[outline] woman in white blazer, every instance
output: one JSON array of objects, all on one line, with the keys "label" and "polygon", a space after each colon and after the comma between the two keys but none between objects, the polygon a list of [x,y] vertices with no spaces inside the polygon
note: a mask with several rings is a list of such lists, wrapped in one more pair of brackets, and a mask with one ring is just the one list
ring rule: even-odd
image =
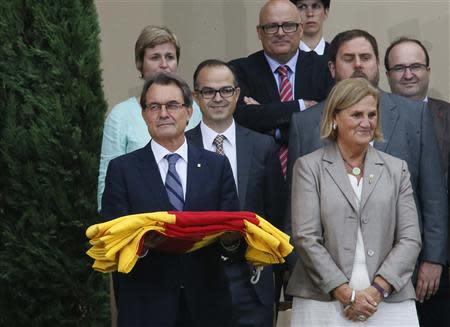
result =
[{"label": "woman in white blazer", "polygon": [[292,193],[292,237],[299,259],[291,276],[287,292],[294,296],[293,305],[292,326],[344,326],[353,324],[375,326],[419,326],[414,302],[415,294],[411,278],[421,245],[418,217],[413,195],[407,163],[375,149],[370,144],[373,140],[382,141],[379,111],[379,91],[363,78],[351,78],[338,83],[329,95],[321,125],[321,135],[329,141],[324,147],[297,160],[293,170]]}]

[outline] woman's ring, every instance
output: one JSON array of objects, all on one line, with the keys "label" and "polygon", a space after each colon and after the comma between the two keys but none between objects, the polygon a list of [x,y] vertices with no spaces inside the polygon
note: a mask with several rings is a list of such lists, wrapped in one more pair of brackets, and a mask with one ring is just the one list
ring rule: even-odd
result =
[{"label": "woman's ring", "polygon": [[359,321],[365,321],[367,319],[366,316],[365,316],[361,314],[362,315],[358,315],[357,318]]}]

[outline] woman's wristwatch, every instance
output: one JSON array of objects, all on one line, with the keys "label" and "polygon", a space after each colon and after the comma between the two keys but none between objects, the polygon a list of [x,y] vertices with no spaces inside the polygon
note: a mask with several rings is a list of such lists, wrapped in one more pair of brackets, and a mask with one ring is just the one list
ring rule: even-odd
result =
[{"label": "woman's wristwatch", "polygon": [[385,299],[390,295],[388,291],[386,290],[380,285],[374,281],[371,286],[372,286],[380,293],[383,298],[384,299]]}]

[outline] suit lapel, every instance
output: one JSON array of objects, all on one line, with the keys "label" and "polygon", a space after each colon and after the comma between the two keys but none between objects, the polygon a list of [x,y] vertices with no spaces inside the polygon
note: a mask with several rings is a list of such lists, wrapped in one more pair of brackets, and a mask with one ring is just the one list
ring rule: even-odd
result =
[{"label": "suit lapel", "polygon": [[445,128],[447,124],[446,120],[448,119],[443,103],[438,102],[433,99],[429,98],[428,101],[428,109],[431,111],[434,123],[438,144],[440,149],[444,149],[444,141],[446,137]]},{"label": "suit lapel", "polygon": [[294,99],[298,99],[301,98],[300,93],[306,94],[308,92],[302,92],[302,88],[307,88],[304,82],[305,76],[312,76],[312,71],[314,63],[312,61],[312,57],[305,52],[299,49],[299,52],[296,64],[295,80],[294,91]]},{"label": "suit lapel", "polygon": [[360,205],[360,209],[362,210],[367,201],[377,184],[383,172],[384,163],[374,149],[370,145],[366,155],[364,166],[364,175],[362,191]]},{"label": "suit lapel", "polygon": [[445,113],[443,104],[440,103],[431,98],[428,98],[428,107],[434,115],[441,119],[444,119]]},{"label": "suit lapel", "polygon": [[203,172],[207,167],[205,164],[204,159],[200,150],[200,149],[192,145],[188,141],[188,160],[187,171],[186,192],[184,210],[189,211],[192,206],[191,195],[197,195],[202,193],[202,183],[198,182],[204,180],[205,175]]},{"label": "suit lapel", "polygon": [[194,128],[186,133],[186,136],[191,143],[200,148],[204,148],[203,140],[201,131],[200,124]]},{"label": "suit lapel", "polygon": [[328,172],[335,183],[349,202],[355,212],[358,212],[358,207],[356,203],[355,194],[348,178],[344,164],[340,153],[336,143],[324,147],[324,152],[323,159],[326,163],[325,168]]},{"label": "suit lapel", "polygon": [[265,89],[265,93],[274,101],[281,101],[280,98],[278,89],[276,81],[274,75],[266,58],[263,51],[260,51],[260,55],[256,57],[256,72],[259,72],[258,76],[261,78]]},{"label": "suit lapel", "polygon": [[236,139],[237,173],[237,179],[239,198],[241,205],[241,209],[244,208],[246,196],[248,180],[250,172],[252,155],[253,151],[253,142],[249,134],[249,132],[238,125],[236,125]]},{"label": "suit lapel", "polygon": [[389,94],[385,92],[380,90],[380,99],[381,123],[382,131],[384,139],[384,142],[380,142],[374,141],[374,147],[380,150],[385,152],[390,142],[398,120],[398,114],[395,103],[391,100]]},{"label": "suit lapel", "polygon": [[158,202],[158,206],[162,208],[166,208],[171,206],[168,198],[164,184],[164,181],[162,181],[161,175],[153,153],[151,147],[151,140],[140,152],[138,156],[138,169],[142,176],[145,182],[144,184],[149,187],[148,195],[153,198]]}]

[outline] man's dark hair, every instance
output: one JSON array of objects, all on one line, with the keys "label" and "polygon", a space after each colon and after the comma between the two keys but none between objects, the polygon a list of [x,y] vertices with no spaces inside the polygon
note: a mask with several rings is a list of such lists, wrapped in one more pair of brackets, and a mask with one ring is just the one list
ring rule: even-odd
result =
[{"label": "man's dark hair", "polygon": [[396,40],[390,44],[386,50],[384,58],[384,65],[387,72],[390,68],[389,66],[389,62],[388,58],[391,51],[394,47],[400,44],[410,42],[414,43],[420,46],[423,51],[425,55],[425,63],[428,68],[429,66],[430,60],[428,52],[424,45],[418,40],[416,39],[405,37],[401,37]]},{"label": "man's dark hair", "polygon": [[146,96],[149,89],[153,84],[160,85],[175,85],[181,90],[183,97],[184,104],[189,107],[192,107],[193,101],[192,93],[188,85],[184,80],[177,76],[171,73],[167,72],[160,72],[145,82],[141,95],[140,100],[140,104],[143,111],[146,107]]},{"label": "man's dark hair", "polygon": [[205,60],[198,65],[194,73],[193,78],[194,90],[198,91],[198,76],[200,73],[202,69],[209,67],[225,67],[229,69],[232,74],[234,87],[237,87],[238,85],[237,81],[236,74],[233,67],[228,63],[217,59],[207,59],[209,60]]},{"label": "man's dark hair", "polygon": [[[322,4],[325,9],[329,9],[330,5],[330,0],[320,0],[318,1],[322,3]],[[293,3],[293,4],[297,6],[297,2],[298,3],[302,0],[291,0],[289,1]]]},{"label": "man's dark hair", "polygon": [[370,43],[372,47],[377,60],[378,62],[379,58],[378,46],[376,40],[372,35],[365,31],[357,29],[353,29],[339,33],[334,37],[330,44],[329,55],[329,60],[334,63],[336,62],[336,56],[339,49],[344,43],[352,40],[356,38],[361,37],[365,39]]}]

